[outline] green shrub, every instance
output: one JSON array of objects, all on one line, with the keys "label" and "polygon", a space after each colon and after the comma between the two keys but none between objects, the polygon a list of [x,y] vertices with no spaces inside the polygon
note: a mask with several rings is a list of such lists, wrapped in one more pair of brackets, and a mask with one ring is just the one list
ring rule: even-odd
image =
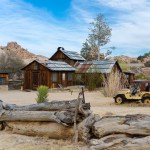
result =
[{"label": "green shrub", "polygon": [[88,79],[87,83],[87,87],[89,91],[92,91],[101,86],[102,81],[102,77],[101,74],[95,73],[91,74],[88,74],[87,80]]},{"label": "green shrub", "polygon": [[38,94],[37,92],[37,98],[36,99],[37,103],[42,103],[47,101],[48,99],[47,100],[48,94],[48,87],[46,86],[39,86],[37,89]]}]

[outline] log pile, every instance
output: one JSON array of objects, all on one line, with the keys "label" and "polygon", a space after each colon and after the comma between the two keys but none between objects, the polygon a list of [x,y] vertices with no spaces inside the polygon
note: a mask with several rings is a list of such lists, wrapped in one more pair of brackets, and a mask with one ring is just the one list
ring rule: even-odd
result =
[{"label": "log pile", "polygon": [[79,140],[84,142],[88,144],[91,149],[100,150],[114,150],[133,149],[140,150],[144,149],[146,150],[150,149],[150,116],[146,115],[138,115],[116,116],[107,116],[101,117],[97,115],[92,114],[90,110],[90,104],[85,102],[79,95],[78,99],[69,101],[55,101],[44,103],[25,106],[19,106],[12,104],[7,104],[1,101],[0,102],[0,130],[5,130],[14,133],[32,136],[44,136],[55,139],[73,139],[77,142]]}]

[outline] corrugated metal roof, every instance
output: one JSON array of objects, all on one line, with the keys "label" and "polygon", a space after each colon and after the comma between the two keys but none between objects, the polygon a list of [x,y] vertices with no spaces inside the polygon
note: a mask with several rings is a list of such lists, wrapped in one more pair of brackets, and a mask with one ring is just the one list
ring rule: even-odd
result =
[{"label": "corrugated metal roof", "polygon": [[0,69],[0,73],[3,74],[3,73],[6,74],[13,72],[10,70]]},{"label": "corrugated metal roof", "polygon": [[75,68],[64,62],[58,61],[44,60],[46,61],[37,60],[37,61],[49,69],[53,71],[75,71]]},{"label": "corrugated metal roof", "polygon": [[74,51],[69,51],[61,49],[59,49],[59,50],[71,59],[76,60],[83,60],[84,61],[85,60],[81,55]]},{"label": "corrugated metal roof", "polygon": [[77,66],[76,71],[78,73],[109,73],[111,72],[114,65],[115,65],[116,61],[94,61],[96,62],[88,61],[90,62],[85,62],[81,63]]}]

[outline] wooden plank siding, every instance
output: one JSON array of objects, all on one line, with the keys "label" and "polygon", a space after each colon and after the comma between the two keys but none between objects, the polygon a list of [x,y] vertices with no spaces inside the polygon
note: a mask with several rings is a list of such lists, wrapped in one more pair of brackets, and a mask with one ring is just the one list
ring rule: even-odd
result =
[{"label": "wooden plank siding", "polygon": [[[73,71],[68,72],[66,71],[53,71],[49,69],[41,64],[35,61],[34,62],[28,65],[24,68],[23,67],[24,76],[23,89],[31,89],[36,90],[38,86],[43,85],[45,85],[49,87],[50,88],[55,88],[59,87],[59,83],[60,84],[65,87],[67,86],[71,86],[73,84],[73,80],[75,78],[72,78],[72,80],[69,81],[68,78],[69,73],[73,74]],[[55,73],[57,77],[56,76],[56,81],[52,81],[53,72],[54,73]],[[65,78],[63,82],[63,74]]]},{"label": "wooden plank siding", "polygon": [[[44,85],[49,86],[49,72],[48,68],[47,68],[36,62],[33,62],[33,63],[29,65],[29,66],[24,69],[24,83],[23,85],[24,89],[35,89],[39,86],[38,85]],[[35,82],[34,75],[37,75],[37,85],[35,84],[33,83]]]},{"label": "wooden plank siding", "polygon": [[50,60],[57,61],[63,61],[72,66],[74,66],[74,65],[77,61],[76,60],[72,60],[65,55],[60,51],[58,51],[54,54],[56,55],[53,55],[53,58],[52,56]]}]

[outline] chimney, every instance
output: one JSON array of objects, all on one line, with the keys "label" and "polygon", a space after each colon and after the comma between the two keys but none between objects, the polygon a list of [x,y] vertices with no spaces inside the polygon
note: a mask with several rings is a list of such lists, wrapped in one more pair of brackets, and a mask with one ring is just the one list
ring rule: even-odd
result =
[{"label": "chimney", "polygon": [[64,50],[64,48],[62,47],[58,47],[57,50]]}]

